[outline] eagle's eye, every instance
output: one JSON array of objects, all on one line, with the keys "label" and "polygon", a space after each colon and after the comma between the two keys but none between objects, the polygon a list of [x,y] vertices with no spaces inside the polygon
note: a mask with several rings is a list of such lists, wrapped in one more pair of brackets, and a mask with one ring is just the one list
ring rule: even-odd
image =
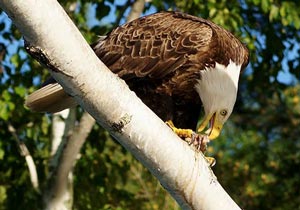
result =
[{"label": "eagle's eye", "polygon": [[224,117],[226,116],[228,112],[226,112],[228,111],[224,109],[220,111],[220,115]]}]

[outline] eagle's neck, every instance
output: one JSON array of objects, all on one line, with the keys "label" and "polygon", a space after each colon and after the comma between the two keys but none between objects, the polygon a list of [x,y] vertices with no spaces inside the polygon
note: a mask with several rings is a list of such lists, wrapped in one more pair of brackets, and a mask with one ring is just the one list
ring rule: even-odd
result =
[{"label": "eagle's neck", "polygon": [[227,66],[221,65],[223,64],[216,63],[215,67],[209,67],[201,71],[201,75],[195,86],[196,90],[200,96],[203,105],[206,113],[222,107],[226,107],[231,109],[230,112],[232,111],[236,98],[238,87],[238,81],[241,68],[241,65],[238,65],[230,60],[229,64]]}]

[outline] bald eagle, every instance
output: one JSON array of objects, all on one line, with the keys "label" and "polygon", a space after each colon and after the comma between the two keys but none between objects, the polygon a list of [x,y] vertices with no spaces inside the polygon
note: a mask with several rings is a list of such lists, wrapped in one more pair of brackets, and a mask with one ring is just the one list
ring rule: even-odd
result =
[{"label": "bald eagle", "polygon": [[[96,54],[106,65],[111,71],[126,81],[130,89],[134,91],[137,95],[149,107],[164,121],[172,122],[175,126],[182,128],[189,128],[188,131],[196,129],[202,105],[204,109],[204,118],[196,131],[200,132],[207,128],[206,133],[210,140],[218,137],[223,125],[231,114],[236,100],[240,72],[247,66],[249,58],[248,50],[238,39],[229,32],[208,20],[178,12],[161,12],[137,19],[116,28],[104,37],[100,38],[92,47]],[[70,107],[76,104],[72,97],[65,93],[61,86],[52,79],[43,87],[30,95],[25,102],[26,106],[35,111],[46,112],[56,112]]]}]

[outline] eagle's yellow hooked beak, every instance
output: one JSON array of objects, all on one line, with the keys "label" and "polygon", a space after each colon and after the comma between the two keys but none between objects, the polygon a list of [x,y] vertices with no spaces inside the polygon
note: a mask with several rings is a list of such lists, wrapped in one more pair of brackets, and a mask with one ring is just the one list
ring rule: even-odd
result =
[{"label": "eagle's yellow hooked beak", "polygon": [[222,129],[223,125],[223,123],[218,119],[220,119],[217,115],[217,113],[208,113],[210,114],[206,114],[203,120],[198,129],[198,133],[199,133],[204,130],[207,126],[209,123],[209,127],[207,131],[205,132],[208,136],[210,140],[212,140],[218,137]]}]

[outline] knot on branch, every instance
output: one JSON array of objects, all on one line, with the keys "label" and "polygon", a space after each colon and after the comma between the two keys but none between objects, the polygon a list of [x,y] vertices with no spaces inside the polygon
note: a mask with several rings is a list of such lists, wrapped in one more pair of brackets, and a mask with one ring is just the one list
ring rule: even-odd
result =
[{"label": "knot on branch", "polygon": [[48,68],[53,71],[58,72],[59,72],[58,68],[53,64],[52,64],[51,60],[50,60],[48,55],[40,48],[36,46],[31,45],[31,43],[30,43],[24,39],[24,45],[25,49],[27,52],[29,54],[35,59],[42,65]]},{"label": "knot on branch", "polygon": [[58,65],[51,59],[50,58],[47,53],[40,48],[40,47],[32,45],[32,44],[24,39],[24,45],[25,49],[29,55],[38,61],[39,63],[47,68],[52,71],[58,73],[60,73],[66,76],[71,77],[71,76],[66,74],[62,71],[60,69]]},{"label": "knot on branch", "polygon": [[118,122],[115,122],[111,123],[111,126],[114,132],[122,133],[122,129],[128,124],[129,124],[132,118],[132,115],[126,114],[123,117],[122,116]]}]

